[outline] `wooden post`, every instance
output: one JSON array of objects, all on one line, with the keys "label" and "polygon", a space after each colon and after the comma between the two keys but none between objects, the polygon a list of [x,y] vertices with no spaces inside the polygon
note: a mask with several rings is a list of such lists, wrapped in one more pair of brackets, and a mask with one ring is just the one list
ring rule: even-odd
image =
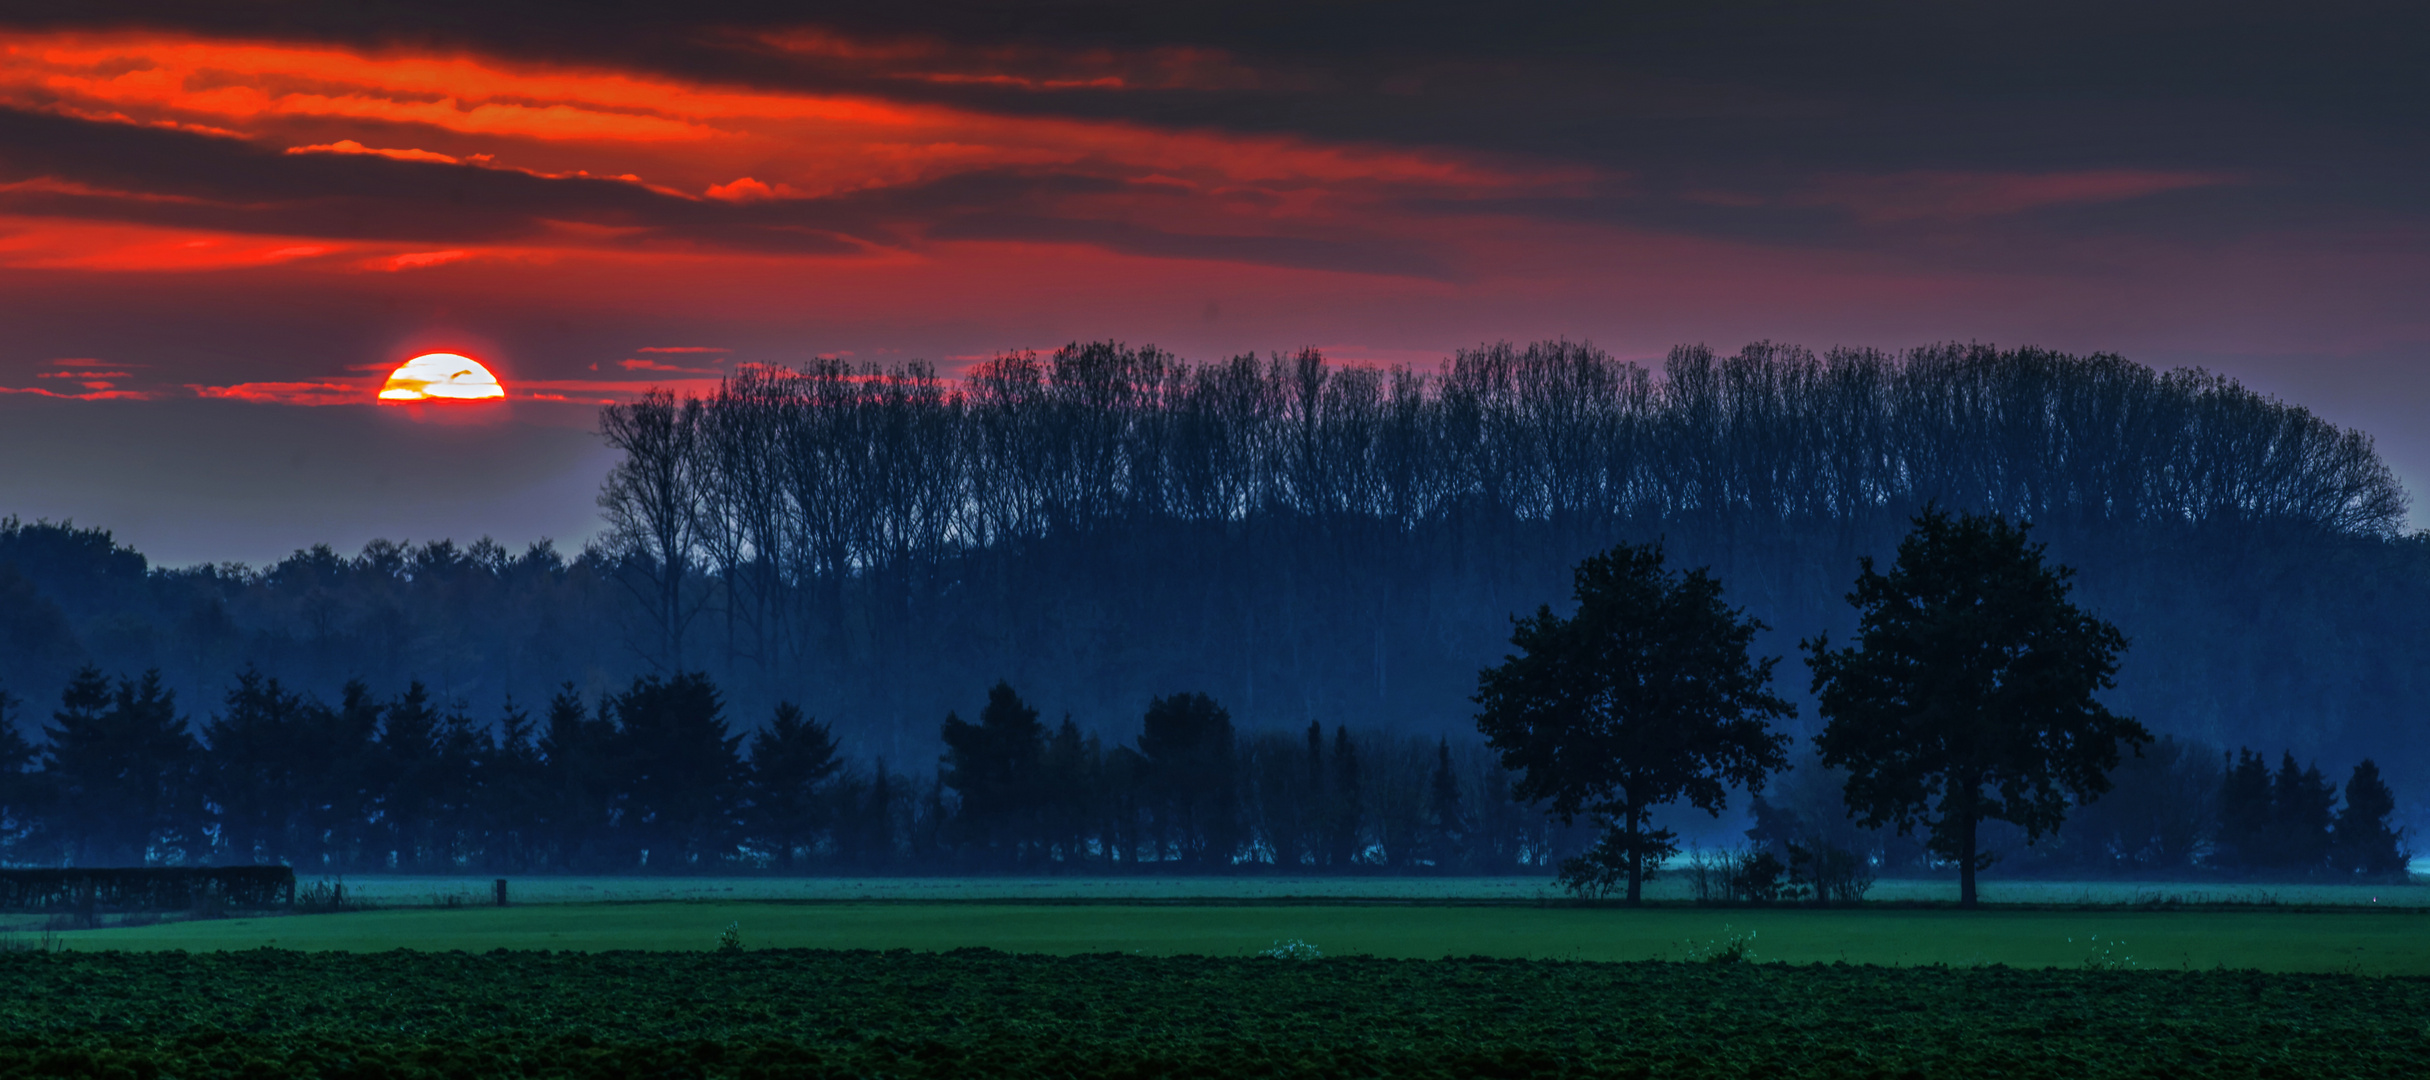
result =
[{"label": "wooden post", "polygon": [[508,906],[508,886],[507,879],[496,879],[494,883],[495,902],[496,906],[503,907]]}]

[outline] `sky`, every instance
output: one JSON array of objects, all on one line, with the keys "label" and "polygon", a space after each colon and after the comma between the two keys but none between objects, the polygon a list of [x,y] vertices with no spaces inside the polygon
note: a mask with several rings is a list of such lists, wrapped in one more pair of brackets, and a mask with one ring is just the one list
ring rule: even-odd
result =
[{"label": "sky", "polygon": [[[1342,362],[1431,364],[1479,342],[1564,337],[1652,361],[1678,343],[1908,346],[1950,339],[2117,353],[2157,367],[2204,366],[2371,433],[2411,490],[2430,485],[2430,66],[2419,62],[2430,20],[2416,4],[2034,4],[854,3],[0,3],[0,462],[0,513],[108,528],[161,563],[266,562],[314,542],[351,550],[371,538],[581,542],[598,528],[594,496],[611,459],[593,434],[597,405],[654,386],[703,389],[739,363],[925,359],[951,371],[999,352],[1099,339],[1158,344],[1196,361],[1315,345]],[[508,403],[459,411],[372,403],[389,368],[432,349],[477,356],[509,387]]]}]

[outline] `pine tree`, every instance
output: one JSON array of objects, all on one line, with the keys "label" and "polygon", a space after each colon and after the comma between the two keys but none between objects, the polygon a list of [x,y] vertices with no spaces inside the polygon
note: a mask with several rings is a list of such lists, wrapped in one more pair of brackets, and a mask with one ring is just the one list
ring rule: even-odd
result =
[{"label": "pine tree", "polygon": [[400,869],[421,869],[438,863],[448,765],[442,760],[443,718],[431,701],[427,688],[417,679],[383,709],[375,753],[380,815],[385,826],[381,855],[390,865]]},{"label": "pine tree", "polygon": [[2270,777],[2264,757],[2246,748],[2240,748],[2226,769],[2220,795],[2219,824],[2213,861],[2249,869],[2263,868],[2270,862],[2269,835],[2273,816]]},{"label": "pine tree", "polygon": [[1308,772],[1308,789],[1312,798],[1320,799],[1325,789],[1324,750],[1321,722],[1311,720],[1306,733]]},{"label": "pine tree", "polygon": [[2381,776],[2376,763],[2368,758],[2356,765],[2345,789],[2345,803],[2334,824],[2334,854],[2337,867],[2348,872],[2375,877],[2402,875],[2407,868],[2410,854],[2403,849],[2404,830],[2388,824],[2395,809],[2394,795]]},{"label": "pine tree", "polygon": [[40,776],[25,770],[40,753],[16,726],[20,700],[0,688],[0,841],[12,848],[28,827],[31,817],[40,807]]},{"label": "pine tree", "polygon": [[842,768],[837,745],[829,726],[804,716],[792,702],[779,702],[769,726],[754,735],[750,743],[748,791],[750,840],[773,853],[787,871],[797,868],[797,853],[815,844],[817,835],[829,825],[829,806],[823,786]]},{"label": "pine tree", "polygon": [[141,865],[175,848],[192,858],[202,856],[196,781],[199,751],[185,720],[177,714],[174,692],[163,689],[158,671],[148,671],[140,681],[120,679],[114,687],[93,667],[78,671],[62,695],[62,708],[53,714],[43,766],[50,785],[49,827],[63,853],[83,866]]},{"label": "pine tree", "polygon": [[1096,735],[1083,735],[1068,713],[1045,746],[1042,765],[1045,782],[1043,815],[1049,844],[1048,859],[1075,866],[1088,857],[1087,832],[1097,816],[1097,805],[1102,792],[1102,747]]},{"label": "pine tree", "polygon": [[509,695],[505,700],[496,730],[495,751],[484,767],[482,816],[489,834],[489,856],[492,866],[523,869],[534,866],[536,831],[545,814],[542,759],[535,741],[535,725],[529,714]]},{"label": "pine tree", "polygon": [[621,786],[618,825],[631,855],[652,870],[693,869],[722,858],[734,839],[746,771],[738,752],[742,737],[729,732],[719,691],[704,674],[694,672],[667,679],[645,676],[615,698]]},{"label": "pine tree", "polygon": [[889,865],[893,860],[896,850],[895,813],[896,786],[883,757],[876,760],[872,777],[862,811],[862,833],[860,857],[863,865],[875,868]]},{"label": "pine tree", "polygon": [[2316,764],[2299,769],[2290,751],[2285,753],[2271,786],[2272,821],[2267,846],[2273,867],[2310,873],[2325,868],[2329,856],[2336,795],[2335,786],[2324,779]]},{"label": "pine tree", "polygon": [[584,705],[573,684],[568,681],[551,699],[543,732],[536,748],[541,759],[541,844],[551,852],[557,870],[602,868],[612,807],[617,761],[616,731],[609,705],[603,700],[595,714]]},{"label": "pine tree", "polygon": [[961,802],[948,836],[974,847],[982,861],[1002,866],[1017,865],[1032,857],[1040,836],[1041,772],[1046,734],[1037,710],[1027,705],[1007,683],[1000,681],[991,689],[977,725],[949,712],[939,733],[946,746],[941,783],[956,790]]},{"label": "pine tree", "polygon": [[1186,866],[1201,868],[1228,868],[1239,845],[1239,818],[1234,730],[1228,712],[1204,693],[1184,693],[1153,699],[1145,714],[1138,747],[1149,766],[1151,805],[1160,837]]},{"label": "pine tree", "polygon": [[[218,805],[221,858],[238,863],[263,863],[294,859],[305,826],[304,793],[321,764],[306,760],[298,753],[319,723],[309,714],[321,706],[303,695],[286,689],[278,680],[248,666],[224,698],[224,711],[204,728],[209,749],[207,800]],[[385,787],[385,777],[378,777],[374,787]]]},{"label": "pine tree", "polygon": [[1345,726],[1337,726],[1333,752],[1332,780],[1327,816],[1328,864],[1337,869],[1349,869],[1361,859],[1363,852],[1361,841],[1364,822],[1358,754]]},{"label": "pine tree", "polygon": [[1453,766],[1447,738],[1439,738],[1435,766],[1429,785],[1428,834],[1428,855],[1437,872],[1447,872],[1464,862],[1467,827],[1458,782]]}]

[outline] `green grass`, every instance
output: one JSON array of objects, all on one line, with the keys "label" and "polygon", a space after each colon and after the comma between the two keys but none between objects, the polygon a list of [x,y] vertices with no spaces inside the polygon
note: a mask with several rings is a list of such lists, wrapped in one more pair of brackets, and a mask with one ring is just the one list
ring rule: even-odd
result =
[{"label": "green grass", "polygon": [[1300,939],[1332,955],[1425,959],[1458,956],[1619,961],[1682,958],[1690,941],[1706,942],[1731,931],[1753,931],[1762,961],[1908,965],[2077,967],[2103,946],[2147,969],[2430,975],[2430,913],[2390,911],[2142,910],[1756,909],[1400,905],[1173,905],[695,901],[408,910],[193,921],[59,934],[60,942],[74,950],[236,950],[266,947],[303,950],[708,950],[728,923],[739,923],[747,947],[946,950],[980,946],[1014,953],[1248,956],[1279,940]]},{"label": "green grass", "polygon": [[1391,1077],[1424,1080],[1537,1077],[1890,1078],[2407,1077],[2430,1058],[2430,980],[2283,974],[1754,965],[1533,963],[1489,960],[1277,960],[788,950],[734,954],[422,953],[0,954],[0,1076],[441,1078],[501,1076],[759,1078],[1027,1076],[1103,1080],[1149,1077]]},{"label": "green grass", "polygon": [[[510,894],[519,903],[673,900],[762,900],[1179,899],[1367,898],[1519,901],[1561,899],[1567,895],[1547,876],[1439,878],[1275,875],[1232,877],[971,877],[807,878],[753,877],[518,877],[510,879]],[[1981,883],[1984,901],[1997,904],[2138,904],[2159,901],[2212,904],[2430,907],[2430,884],[2360,885],[2099,881],[2005,881],[1994,878]],[[343,879],[349,895],[383,907],[489,903],[493,878],[360,875]],[[1877,883],[1868,900],[1884,902],[1945,902],[1955,898],[1957,886],[1953,879],[1888,879]],[[1683,875],[1667,872],[1648,885],[1649,900],[1686,901],[1690,895]]]}]

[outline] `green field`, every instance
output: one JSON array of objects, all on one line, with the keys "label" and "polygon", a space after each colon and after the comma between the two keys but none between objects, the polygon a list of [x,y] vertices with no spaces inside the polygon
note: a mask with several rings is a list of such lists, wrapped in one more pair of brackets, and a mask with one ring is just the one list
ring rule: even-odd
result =
[{"label": "green field", "polygon": [[[983,877],[789,878],[765,877],[534,877],[510,879],[510,894],[519,903],[673,900],[861,900],[884,901],[1063,899],[1117,900],[1347,898],[1515,901],[1567,899],[1549,876],[1454,878],[1275,875],[1232,877]],[[2320,884],[2000,880],[1987,878],[1981,885],[1983,901],[1994,904],[2235,904],[2430,908],[2430,884],[2338,885]],[[493,878],[375,875],[342,879],[349,895],[386,908],[489,903]],[[1940,880],[1887,879],[1877,883],[1867,898],[1875,903],[1947,902],[1957,895],[1953,878]],[[1649,901],[1687,901],[1690,895],[1686,880],[1676,872],[1657,877],[1646,889]]]},{"label": "green field", "polygon": [[1089,904],[688,901],[401,910],[189,921],[58,934],[59,942],[74,950],[233,950],[261,948],[370,952],[406,947],[425,950],[705,950],[733,923],[753,948],[946,950],[978,946],[1016,953],[1245,957],[1285,939],[1310,942],[1328,955],[1423,959],[1451,956],[1618,961],[1680,958],[1688,948],[1735,932],[1753,932],[1761,960],[1917,966],[2078,967],[2099,952],[2147,969],[2430,975],[2430,913],[2388,911],[2034,909],[1733,909],[1404,904]]},{"label": "green field", "polygon": [[1227,959],[805,951],[714,953],[0,954],[0,1076],[413,1078],[420,1077],[1061,1077],[1083,1080],[1158,1077],[2009,1077],[2415,1077],[2430,1054],[2430,980],[2222,972],[2146,972],[1720,964],[1592,964],[1495,960]]}]

